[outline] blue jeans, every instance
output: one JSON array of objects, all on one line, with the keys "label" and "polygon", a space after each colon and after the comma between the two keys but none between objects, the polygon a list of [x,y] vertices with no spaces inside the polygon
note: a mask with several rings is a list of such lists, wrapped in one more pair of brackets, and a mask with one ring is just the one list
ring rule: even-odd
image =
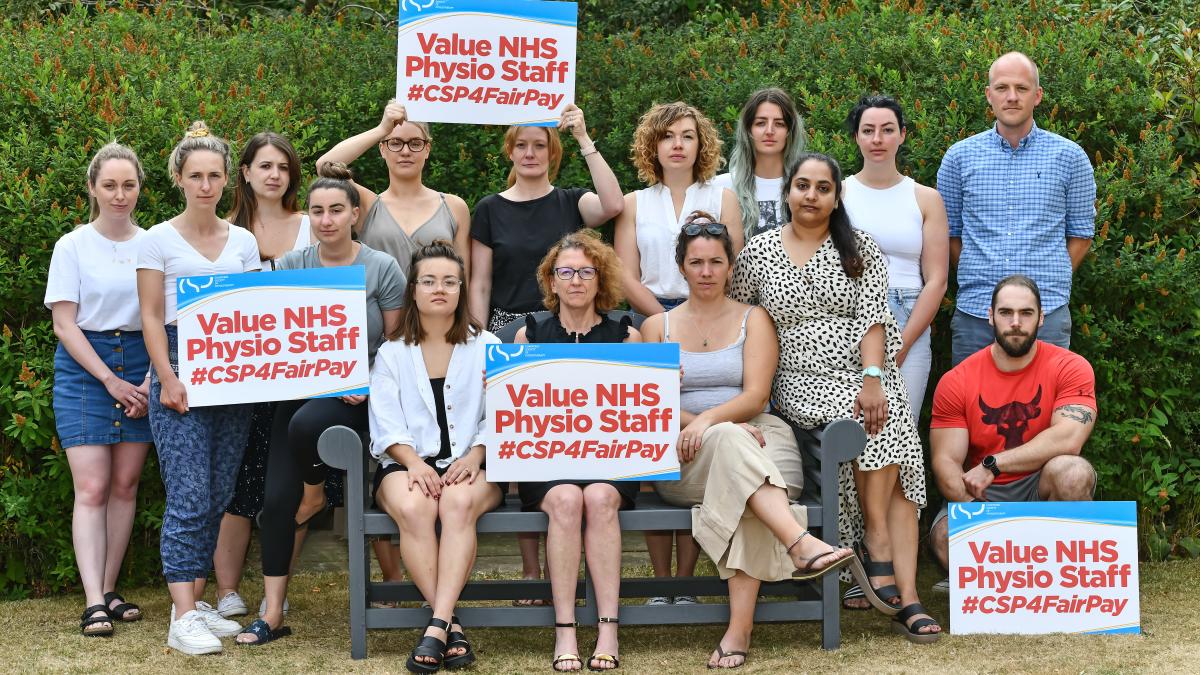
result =
[{"label": "blue jeans", "polygon": [[[956,309],[951,321],[952,343],[952,366],[956,366],[972,354],[992,344],[996,340],[993,328],[988,319],[975,317]],[[1043,325],[1038,332],[1038,339],[1066,349],[1070,348],[1070,336],[1072,324],[1069,306],[1065,305],[1044,315]]]},{"label": "blue jeans", "polygon": [[[149,413],[150,425],[158,455],[161,477],[166,491],[166,505],[161,528],[160,551],[165,579],[168,583],[185,582],[207,577],[211,567],[221,520],[225,509],[232,498],[250,427],[252,405],[246,404],[197,407],[182,415],[162,405],[160,400],[162,386],[155,372],[151,381]],[[173,371],[177,369],[177,334],[175,326],[167,326],[168,351]]]},{"label": "blue jeans", "polygon": [[[914,424],[918,422],[923,403],[931,369],[932,358],[930,342],[930,330],[927,326],[924,331],[910,347],[904,362],[899,369],[905,383]],[[901,330],[904,331],[922,289],[889,288],[887,292],[889,307]]]}]

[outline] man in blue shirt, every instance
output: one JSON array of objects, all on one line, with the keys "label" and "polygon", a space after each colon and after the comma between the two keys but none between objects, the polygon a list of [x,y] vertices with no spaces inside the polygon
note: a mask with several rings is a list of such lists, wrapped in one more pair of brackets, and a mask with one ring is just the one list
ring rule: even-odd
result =
[{"label": "man in blue shirt", "polygon": [[955,143],[945,155],[937,176],[937,189],[943,198],[948,214],[951,264],[957,268],[958,292],[952,323],[952,365],[987,346],[994,338],[987,316],[992,288],[999,279],[1015,274],[1030,276],[1041,287],[1045,317],[1040,339],[1068,349],[1072,322],[1068,305],[1073,273],[1089,250],[1094,231],[1096,187],[1092,167],[1085,151],[1078,144],[1037,126],[1032,116],[1043,95],[1037,66],[1027,55],[1012,51],[996,59],[990,67],[986,97],[997,120],[993,128]]}]

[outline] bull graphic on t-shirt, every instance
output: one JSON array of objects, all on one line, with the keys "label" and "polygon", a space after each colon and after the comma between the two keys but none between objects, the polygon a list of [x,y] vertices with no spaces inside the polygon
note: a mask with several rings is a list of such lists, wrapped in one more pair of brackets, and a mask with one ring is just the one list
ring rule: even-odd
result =
[{"label": "bull graphic on t-shirt", "polygon": [[1005,450],[1020,446],[1024,443],[1024,435],[1028,427],[1029,422],[1039,417],[1042,409],[1038,406],[1042,393],[1042,388],[1040,384],[1035,395],[1027,404],[1016,400],[999,407],[989,406],[980,395],[978,400],[980,408],[983,412],[982,421],[986,424],[995,426],[998,434],[1005,439]]}]

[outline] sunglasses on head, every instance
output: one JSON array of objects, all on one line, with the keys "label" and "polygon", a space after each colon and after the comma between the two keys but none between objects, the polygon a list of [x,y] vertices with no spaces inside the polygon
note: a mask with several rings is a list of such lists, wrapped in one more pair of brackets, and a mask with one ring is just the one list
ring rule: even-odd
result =
[{"label": "sunglasses on head", "polygon": [[721,223],[713,222],[706,220],[696,220],[685,225],[681,231],[688,236],[694,236],[698,235],[703,231],[712,236],[721,236],[726,230],[726,226]]}]

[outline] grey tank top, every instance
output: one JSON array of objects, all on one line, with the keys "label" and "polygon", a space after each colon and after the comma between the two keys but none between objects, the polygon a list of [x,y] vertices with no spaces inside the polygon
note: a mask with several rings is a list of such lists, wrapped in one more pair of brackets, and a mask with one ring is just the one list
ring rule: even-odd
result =
[{"label": "grey tank top", "polygon": [[[743,350],[746,337],[746,327],[748,316],[753,308],[748,308],[743,317],[738,338],[729,346],[710,352],[692,352],[680,349],[680,364],[683,371],[680,392],[680,405],[683,410],[697,414],[723,404],[742,393],[743,377]],[[664,342],[670,341],[669,312],[664,315]]]},{"label": "grey tank top", "polygon": [[405,232],[391,215],[383,201],[378,195],[368,212],[359,233],[359,241],[374,249],[387,253],[396,259],[406,279],[408,278],[413,254],[417,249],[438,240],[453,241],[458,226],[450,211],[443,194],[439,193],[440,203],[433,215],[410,235]]}]

